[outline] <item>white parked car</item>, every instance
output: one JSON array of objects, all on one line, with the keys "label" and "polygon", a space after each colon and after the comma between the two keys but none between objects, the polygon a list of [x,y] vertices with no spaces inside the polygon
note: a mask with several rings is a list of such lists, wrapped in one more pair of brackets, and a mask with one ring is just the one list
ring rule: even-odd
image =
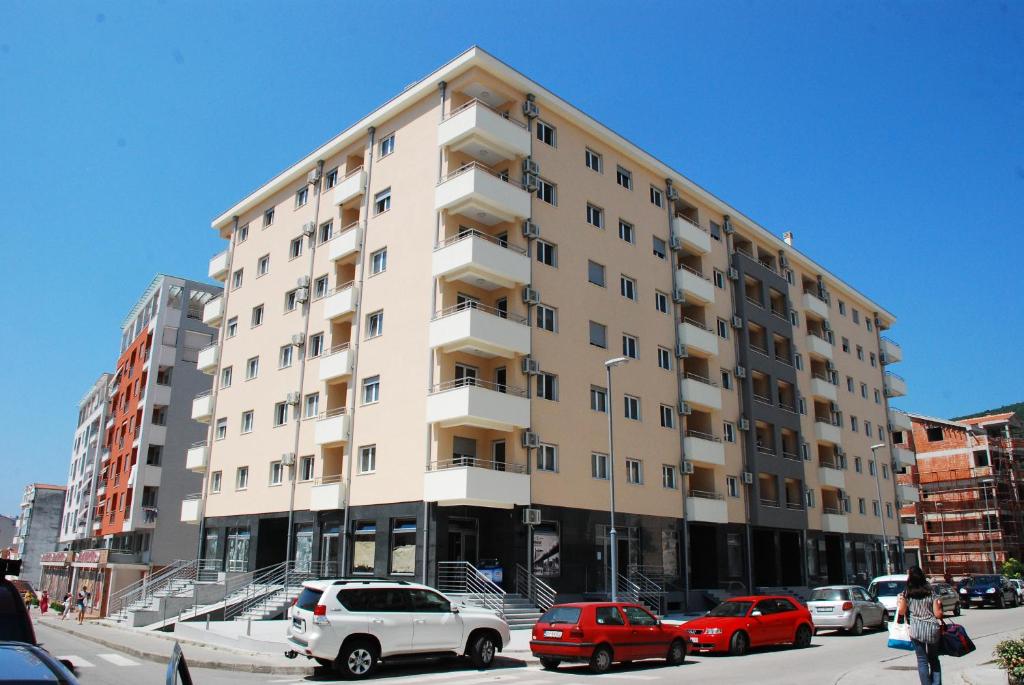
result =
[{"label": "white parked car", "polygon": [[871,583],[868,589],[869,595],[884,606],[891,618],[896,616],[898,596],[905,591],[906,587],[907,574],[901,574],[887,575],[876,577]]},{"label": "white parked car", "polygon": [[478,669],[492,666],[496,654],[509,645],[510,635],[507,622],[494,612],[474,607],[455,606],[448,597],[428,586],[401,581],[346,579],[306,582],[296,602],[289,610],[288,641],[293,649],[286,654],[292,657],[302,655],[314,659],[322,666],[333,668],[347,678],[365,678],[375,670],[379,662],[402,657],[467,656]]}]

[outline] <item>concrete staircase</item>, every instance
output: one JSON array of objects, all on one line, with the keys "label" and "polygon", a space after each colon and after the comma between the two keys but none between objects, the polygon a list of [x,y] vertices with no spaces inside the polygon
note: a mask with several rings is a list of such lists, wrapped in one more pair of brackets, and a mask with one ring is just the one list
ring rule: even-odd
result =
[{"label": "concrete staircase", "polygon": [[302,590],[301,584],[291,584],[287,585],[268,585],[255,590],[261,594],[261,598],[258,602],[252,603],[232,618],[236,621],[251,621],[278,619],[282,616]]},{"label": "concrete staircase", "polygon": [[541,610],[527,599],[517,594],[511,593],[505,595],[503,608],[503,612],[510,629],[531,629],[542,614]]}]

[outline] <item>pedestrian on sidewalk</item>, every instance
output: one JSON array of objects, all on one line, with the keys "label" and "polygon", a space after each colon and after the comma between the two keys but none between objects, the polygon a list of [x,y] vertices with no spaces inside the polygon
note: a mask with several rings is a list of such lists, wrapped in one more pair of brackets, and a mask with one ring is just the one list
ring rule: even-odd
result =
[{"label": "pedestrian on sidewalk", "polygon": [[73,609],[74,601],[73,595],[69,592],[66,592],[62,600],[63,608],[61,615],[61,619],[62,621],[66,619],[68,615],[70,615]]},{"label": "pedestrian on sidewalk", "polygon": [[48,610],[50,601],[48,591],[44,590],[41,596],[40,603],[40,610],[41,614],[45,615]]},{"label": "pedestrian on sidewalk", "polygon": [[86,588],[84,585],[76,596],[75,601],[77,616],[77,621],[80,625],[84,622],[86,595]]},{"label": "pedestrian on sidewalk", "polygon": [[909,622],[911,637],[917,659],[918,671],[921,685],[941,685],[942,679],[939,657],[940,623],[943,617],[941,601],[933,592],[920,566],[914,566],[909,569],[905,592],[900,595],[898,600],[897,617]]}]

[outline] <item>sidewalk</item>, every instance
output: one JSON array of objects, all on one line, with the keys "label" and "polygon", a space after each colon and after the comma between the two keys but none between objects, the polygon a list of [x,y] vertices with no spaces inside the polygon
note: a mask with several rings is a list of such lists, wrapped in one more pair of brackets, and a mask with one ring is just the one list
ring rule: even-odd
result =
[{"label": "sidewalk", "polygon": [[42,616],[37,613],[32,616],[33,623],[51,628],[139,658],[166,664],[175,641],[180,644],[190,667],[259,673],[293,675],[312,675],[316,663],[303,659],[290,660],[283,656],[283,650],[274,653],[239,650],[169,633],[126,628],[98,621],[87,621],[81,625],[71,619],[62,622],[58,617]]}]

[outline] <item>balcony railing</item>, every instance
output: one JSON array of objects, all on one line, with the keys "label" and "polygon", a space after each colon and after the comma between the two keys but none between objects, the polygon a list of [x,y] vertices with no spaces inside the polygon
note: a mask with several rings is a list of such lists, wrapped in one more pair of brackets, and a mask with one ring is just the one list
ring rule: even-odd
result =
[{"label": "balcony railing", "polygon": [[685,434],[687,438],[688,437],[711,441],[716,442],[721,442],[721,438],[709,433],[706,433],[695,430],[687,430]]},{"label": "balcony railing", "polygon": [[814,419],[815,423],[819,423],[831,426],[838,427],[838,424],[829,417],[815,416]]},{"label": "balcony railing", "polygon": [[687,493],[688,497],[694,497],[703,499],[720,500],[724,499],[723,495],[714,491],[710,491],[697,489],[689,489]]},{"label": "balcony railing", "polygon": [[442,241],[435,246],[435,251],[473,237],[477,237],[499,246],[521,254],[526,254],[526,250],[521,247],[509,244],[507,240],[503,240],[491,235],[475,229],[466,229],[461,231],[457,234]]},{"label": "balcony railing", "polygon": [[758,402],[772,407],[774,403],[770,397],[753,392],[752,394],[754,400]]},{"label": "balcony railing", "polygon": [[436,384],[430,389],[430,394],[435,394],[458,388],[467,387],[477,387],[501,393],[525,398],[527,395],[527,390],[504,384],[500,384],[475,378],[460,378],[446,381]]},{"label": "balcony railing", "polygon": [[746,295],[745,298],[748,303],[759,308],[763,309],[763,305],[762,305],[761,301],[749,295]]},{"label": "balcony railing", "polygon": [[827,514],[836,515],[846,515],[847,512],[842,508],[834,506],[827,505],[823,505],[823,513]]},{"label": "balcony railing", "polygon": [[778,499],[766,498],[760,498],[760,504],[765,507],[772,508],[780,508],[779,504]]},{"label": "balcony railing", "polygon": [[444,122],[473,107],[482,107],[496,114],[505,120],[522,128],[527,129],[527,125],[509,117],[504,113],[497,110],[481,100],[474,98],[457,108],[448,113],[443,119]]},{"label": "balcony railing", "polygon": [[843,467],[839,461],[821,458],[819,461],[819,466],[823,468],[835,469],[836,470],[841,470]]},{"label": "balcony railing", "polygon": [[516,473],[526,473],[527,469],[525,465],[521,464],[513,464],[502,461],[496,461],[488,459],[482,459],[466,456],[458,455],[449,459],[432,461],[428,466],[427,471],[437,471],[454,468],[467,467],[479,468],[496,471]]},{"label": "balcony railing", "polygon": [[708,332],[712,331],[706,327],[704,323],[688,317],[683,316],[681,322],[683,323],[691,325],[699,329]]},{"label": "balcony railing", "polygon": [[785,507],[789,510],[803,510],[804,508],[803,503],[799,502],[787,501]]},{"label": "balcony railing", "polygon": [[500,318],[524,325],[529,325],[529,321],[526,317],[490,306],[475,302],[463,302],[443,309],[434,315],[433,320],[437,320],[468,310],[475,310],[496,316]]},{"label": "balcony railing", "polygon": [[799,454],[795,452],[789,451],[784,448],[782,452],[782,458],[792,461],[801,461]]},{"label": "balcony railing", "polygon": [[769,354],[767,348],[757,344],[752,341],[749,345],[751,350],[760,354],[768,358]]},{"label": "balcony railing", "polygon": [[715,387],[719,387],[719,384],[706,377],[693,372],[687,372],[684,376],[688,379],[694,380],[709,386]]},{"label": "balcony railing", "polygon": [[515,187],[519,188],[523,187],[521,183],[513,181],[507,176],[488,166],[476,161],[472,161],[462,165],[454,171],[441,177],[438,183],[440,185],[452,180],[470,171],[479,170],[488,174]]}]

